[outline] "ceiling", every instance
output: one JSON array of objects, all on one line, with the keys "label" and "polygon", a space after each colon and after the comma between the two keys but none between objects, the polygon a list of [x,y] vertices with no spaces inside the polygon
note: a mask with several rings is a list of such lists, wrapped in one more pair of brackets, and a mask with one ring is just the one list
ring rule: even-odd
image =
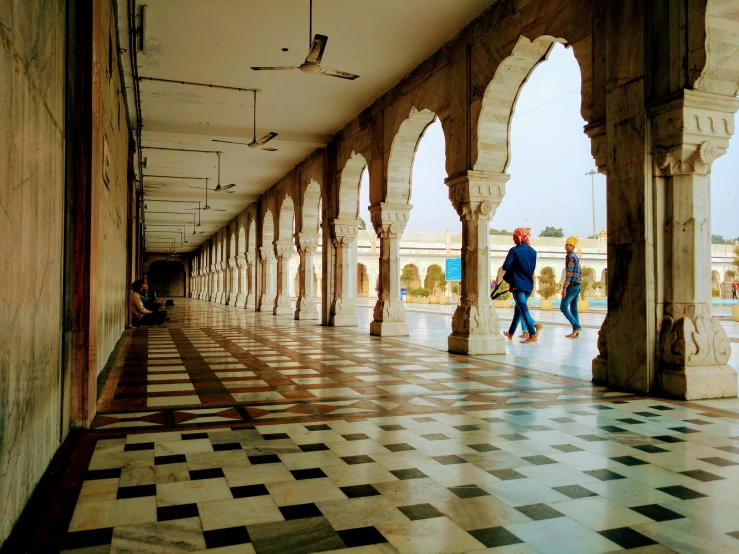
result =
[{"label": "ceiling", "polygon": [[[251,66],[293,66],[302,64],[309,49],[309,0],[136,0],[136,14],[145,3],[144,50],[136,52],[139,76],[258,89],[256,137],[275,131],[279,135],[269,143],[277,152],[212,142],[216,139],[250,142],[252,135],[253,93],[141,80],[140,87],[142,122],[142,145],[197,150],[221,150],[221,185],[236,183],[235,194],[209,193],[207,202],[213,209],[200,213],[201,227],[187,226],[188,240],[178,251],[194,250],[317,147],[327,143],[331,136],[459,31],[496,0],[313,0],[313,32],[329,36],[320,66],[358,74],[355,81],[305,74],[298,71],[252,71]],[[173,223],[192,223],[193,215],[152,213],[172,211],[198,215],[197,200],[204,206],[204,181],[144,177],[148,251],[162,251],[164,242],[173,239],[179,244]],[[211,189],[217,184],[217,158],[215,154],[143,149],[144,175],[208,177]],[[127,2],[120,0],[121,47],[128,46],[129,26]],[[134,115],[131,58],[123,55],[130,113]],[[194,203],[169,203],[156,200],[186,200]]]}]

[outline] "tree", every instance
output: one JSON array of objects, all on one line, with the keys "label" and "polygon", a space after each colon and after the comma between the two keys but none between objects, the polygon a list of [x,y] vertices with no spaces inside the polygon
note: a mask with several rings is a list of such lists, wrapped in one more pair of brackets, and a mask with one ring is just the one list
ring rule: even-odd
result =
[{"label": "tree", "polygon": [[720,245],[727,244],[727,243],[723,236],[721,235],[712,234],[711,237],[711,244],[716,244]]},{"label": "tree", "polygon": [[548,299],[556,295],[559,289],[556,280],[554,269],[550,266],[546,266],[541,270],[539,278],[539,287],[538,292],[543,299]]},{"label": "tree", "polygon": [[409,289],[411,284],[417,279],[415,268],[410,265],[406,265],[403,269],[401,274],[400,281],[404,288]]},{"label": "tree", "polygon": [[424,288],[428,290],[433,294],[444,293],[447,283],[444,272],[439,265],[434,264],[428,268],[426,278],[424,284]]},{"label": "tree", "polygon": [[365,220],[363,218],[359,217],[359,224],[358,229],[361,230],[365,230],[367,229],[367,225]]},{"label": "tree", "polygon": [[564,233],[562,228],[556,228],[552,226],[547,226],[539,235],[539,237],[551,237],[560,238],[564,237]]},{"label": "tree", "polygon": [[492,235],[502,235],[511,236],[512,232],[502,229],[499,230],[494,228],[490,228],[489,230],[489,234]]}]

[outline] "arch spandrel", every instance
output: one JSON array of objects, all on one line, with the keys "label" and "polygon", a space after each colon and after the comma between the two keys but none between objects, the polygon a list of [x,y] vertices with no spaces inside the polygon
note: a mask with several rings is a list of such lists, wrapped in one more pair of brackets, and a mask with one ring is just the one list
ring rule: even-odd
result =
[{"label": "arch spandrel", "polygon": [[339,209],[338,210],[338,218],[344,220],[356,220],[359,216],[359,195],[360,181],[363,170],[368,166],[367,161],[363,155],[352,152],[341,173],[339,185],[338,198]]}]

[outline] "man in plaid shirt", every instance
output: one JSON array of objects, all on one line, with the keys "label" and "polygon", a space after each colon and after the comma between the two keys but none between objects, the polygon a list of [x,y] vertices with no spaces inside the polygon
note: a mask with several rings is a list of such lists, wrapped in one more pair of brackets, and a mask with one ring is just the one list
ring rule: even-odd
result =
[{"label": "man in plaid shirt", "polygon": [[582,274],[579,259],[575,252],[578,240],[573,236],[569,236],[565,242],[566,256],[566,275],[561,293],[562,299],[560,306],[561,311],[573,327],[573,332],[565,337],[572,338],[578,338],[581,328],[579,321],[578,304],[578,300],[581,288],[582,278]]}]

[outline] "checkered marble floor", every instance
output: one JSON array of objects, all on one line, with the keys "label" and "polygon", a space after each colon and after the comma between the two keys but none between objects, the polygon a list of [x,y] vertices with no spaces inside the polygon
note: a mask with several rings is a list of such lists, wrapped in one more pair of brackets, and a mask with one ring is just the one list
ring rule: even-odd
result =
[{"label": "checkered marble floor", "polygon": [[83,438],[65,477],[70,506],[55,517],[60,533],[53,542],[65,552],[169,552],[192,551],[277,553],[310,552],[392,553],[397,552],[597,553],[629,549],[635,552],[739,552],[739,424],[737,414],[707,406],[626,395],[580,381],[418,347],[409,352],[407,345],[307,323],[189,301],[173,312],[170,326],[132,331],[105,386],[94,431]]}]

